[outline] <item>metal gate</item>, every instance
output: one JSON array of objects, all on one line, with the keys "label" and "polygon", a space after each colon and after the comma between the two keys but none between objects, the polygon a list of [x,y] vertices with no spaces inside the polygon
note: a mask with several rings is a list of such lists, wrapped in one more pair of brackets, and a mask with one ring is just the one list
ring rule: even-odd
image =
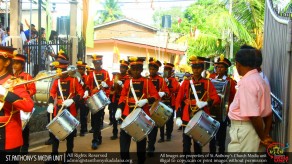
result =
[{"label": "metal gate", "polygon": [[71,62],[72,58],[72,41],[67,38],[58,38],[55,40],[48,41],[43,40],[40,42],[37,41],[39,40],[33,39],[23,45],[23,54],[27,56],[27,60],[26,71],[27,72],[34,76],[40,71],[45,70],[49,70],[50,68],[50,63],[54,60],[54,56],[58,55],[58,51],[61,49],[67,54]]},{"label": "metal gate", "polygon": [[272,138],[276,141],[282,143],[287,143],[288,141],[289,106],[289,99],[291,83],[291,72],[290,74],[291,68],[290,64],[291,60],[291,25],[290,14],[283,14],[277,11],[276,6],[273,6],[272,0],[266,0],[265,15],[264,32],[263,65],[263,69],[270,81],[271,90],[272,94],[272,107],[274,115],[273,118],[274,120],[272,132]]}]

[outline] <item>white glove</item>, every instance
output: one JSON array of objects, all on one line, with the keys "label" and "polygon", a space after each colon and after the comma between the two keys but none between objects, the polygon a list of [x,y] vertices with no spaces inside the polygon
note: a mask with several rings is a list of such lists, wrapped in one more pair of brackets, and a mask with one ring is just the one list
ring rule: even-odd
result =
[{"label": "white glove", "polygon": [[80,83],[83,87],[84,85],[84,83],[81,79]]},{"label": "white glove", "polygon": [[0,86],[0,95],[4,96],[6,94],[7,90],[1,85]]},{"label": "white glove", "polygon": [[165,77],[165,82],[168,83],[170,81],[166,78]]},{"label": "white glove", "polygon": [[21,120],[25,120],[29,119],[29,118],[30,114],[29,116],[30,112],[25,112],[21,110],[20,109],[20,114]]},{"label": "white glove", "polygon": [[162,98],[164,95],[165,97],[165,92],[158,92],[159,96]]},{"label": "white glove", "polygon": [[199,101],[195,104],[201,109],[209,104],[205,101]]},{"label": "white glove", "polygon": [[148,104],[148,100],[146,99],[141,99],[143,100],[140,100],[135,104],[139,107],[143,107],[147,102]]},{"label": "white glove", "polygon": [[84,93],[84,94],[83,98],[87,98],[89,94],[87,89]]},{"label": "white glove", "polygon": [[62,105],[66,106],[67,107],[72,106],[70,105],[74,102],[73,99],[68,99],[64,101],[63,101]]},{"label": "white glove", "polygon": [[53,111],[54,107],[52,103],[50,103],[47,109],[48,114],[49,113],[53,113]]},{"label": "white glove", "polygon": [[102,87],[107,88],[109,86],[105,83],[107,82],[102,81],[101,83]]},{"label": "white glove", "polygon": [[115,114],[115,119],[118,120],[121,118],[122,114],[121,110],[122,109],[118,108]]},{"label": "white glove", "polygon": [[122,86],[123,84],[123,82],[119,80],[117,82],[118,85]]},{"label": "white glove", "polygon": [[182,121],[180,117],[179,116],[176,120],[176,125],[179,127],[183,126],[182,125]]}]

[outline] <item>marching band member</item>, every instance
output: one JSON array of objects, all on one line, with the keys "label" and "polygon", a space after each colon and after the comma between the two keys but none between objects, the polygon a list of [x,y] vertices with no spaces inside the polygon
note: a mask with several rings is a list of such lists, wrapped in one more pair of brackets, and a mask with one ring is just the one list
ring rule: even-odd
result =
[{"label": "marching band member", "polygon": [[6,89],[6,87],[13,86],[17,81],[17,79],[13,79],[12,74],[13,74],[12,65],[12,61],[14,48],[0,46],[0,144],[0,150],[1,154],[9,152],[13,152],[17,153],[20,152],[20,149],[23,144],[22,133],[22,127],[19,110],[23,110],[25,112],[31,112],[33,108],[34,104],[29,94],[25,89],[23,85],[17,86],[10,89]]},{"label": "marching band member", "polygon": [[[180,85],[178,81],[172,75],[172,71],[174,67],[174,65],[170,63],[164,63],[164,76],[166,77],[165,80],[167,83],[168,88],[170,93],[168,96],[164,96],[162,99],[162,102],[167,105],[170,106],[171,106],[172,109],[175,109],[175,99],[180,87]],[[171,140],[171,136],[173,129],[173,125],[174,111],[170,119],[167,121],[166,126],[166,134],[167,138],[166,141],[170,141]],[[164,140],[164,127],[161,127],[160,130],[160,140],[157,142],[163,142]]]},{"label": "marching band member", "polygon": [[126,80],[130,78],[130,77],[127,73],[129,66],[129,62],[124,60],[120,60],[120,73],[114,75],[113,77],[112,84],[113,84],[112,87],[113,95],[111,100],[112,104],[111,114],[111,118],[113,125],[113,136],[111,136],[111,140],[114,140],[118,138],[118,127],[117,129],[118,124],[118,120],[115,119],[114,116],[116,112],[121,94],[122,89]]},{"label": "marching band member", "polygon": [[[213,84],[207,79],[202,77],[201,74],[204,68],[204,57],[199,57],[193,56],[189,59],[192,68],[193,74],[190,80],[184,80],[179,90],[176,100],[175,108],[177,113],[176,124],[179,127],[183,125],[186,125],[199,109],[203,109],[209,115],[209,108],[215,104],[219,103],[219,97]],[[183,153],[186,155],[191,154],[191,138],[187,135],[183,133]],[[200,144],[194,141],[194,151],[197,153],[202,153],[202,148]],[[181,101],[185,98],[184,102],[185,102],[184,108],[181,108]],[[183,126],[183,131],[185,128]]]},{"label": "marching band member", "polygon": [[[93,56],[92,54],[92,59],[95,69],[93,72],[88,75],[88,79],[87,83],[89,88],[90,88],[90,96],[91,96],[98,92],[102,89],[106,94],[108,98],[109,96],[110,89],[109,91],[110,80],[109,73],[101,67],[102,63],[102,56],[98,56],[94,54]],[[91,115],[92,126],[93,132],[92,149],[95,151],[102,142],[101,129],[103,122],[104,113],[104,109],[103,109]]]},{"label": "marching band member", "polygon": [[84,91],[84,94],[83,99],[76,104],[80,109],[80,121],[81,127],[80,132],[80,136],[84,136],[88,131],[87,128],[87,117],[89,112],[89,108],[85,105],[86,98],[88,97],[89,93],[89,89],[85,84],[87,83],[88,77],[85,73],[85,69],[87,64],[82,61],[77,61],[77,67],[78,71],[80,74],[82,78],[82,80],[81,84]]},{"label": "marching band member", "polygon": [[[124,86],[122,90],[117,110],[114,117],[118,120],[118,119],[127,117],[135,108],[135,106],[139,107],[143,109],[145,113],[149,115],[149,107],[146,103],[152,104],[156,100],[160,98],[151,80],[141,76],[141,72],[143,71],[143,63],[144,59],[135,57],[131,57],[130,60],[130,70],[132,78],[125,81]],[[131,136],[127,134],[124,130],[121,130],[120,135],[120,149],[121,159],[125,161],[130,159],[130,154],[129,152],[131,140]],[[146,158],[146,137],[142,141],[136,142],[137,146],[138,163],[144,163]],[[138,101],[136,103],[135,96]]]},{"label": "marching band member", "polygon": [[[24,55],[20,54],[16,54],[13,58],[13,67],[14,75],[17,79],[18,78],[25,80],[31,80],[32,78],[32,76],[24,71],[25,64],[26,58]],[[29,122],[28,122],[22,132],[23,141],[23,145],[21,148],[21,152],[26,153],[28,153],[29,141]],[[36,93],[36,88],[35,83],[27,83],[29,84],[25,84],[24,87],[28,93],[31,97]],[[28,113],[24,113],[23,111],[19,111],[21,112],[21,119],[28,119],[24,117],[27,117]]]},{"label": "marching band member", "polygon": [[[67,107],[69,112],[75,117],[77,116],[77,112],[76,108],[75,103],[81,100],[83,96],[84,92],[77,78],[69,76],[68,73],[63,73],[60,77],[60,78],[54,80],[51,87],[49,101],[49,105],[46,111],[54,116],[52,117],[56,117],[59,112],[63,107],[65,108]],[[73,152],[74,142],[74,136],[76,132],[76,128],[72,133],[68,135],[66,139],[67,141],[67,148],[66,153],[71,153]],[[53,62],[58,71],[59,70],[66,71],[69,63],[69,61],[63,60],[60,60]],[[54,136],[53,135],[52,152],[54,154],[58,154],[59,142],[59,140]],[[55,101],[56,98],[56,103]]]},{"label": "marching band member", "polygon": [[[149,60],[149,72],[150,74],[149,79],[151,80],[159,94],[160,98],[166,97],[170,94],[166,83],[163,77],[159,76],[158,73],[159,67],[162,65],[160,61],[155,59],[151,57]],[[148,151],[147,155],[151,157],[154,155],[155,147],[156,138],[158,130],[158,127],[156,126],[155,125],[153,129],[148,136],[148,144],[147,151]],[[150,104],[149,102],[149,105],[152,105],[152,103]]]},{"label": "marching band member", "polygon": [[[215,114],[211,114],[216,116],[215,119],[220,122],[220,127],[215,137],[211,140],[209,145],[210,153],[216,153],[216,143],[218,144],[219,148],[218,152],[221,154],[225,154],[225,149],[226,131],[229,120],[229,118],[228,117],[224,118],[220,118],[222,117],[222,112],[220,108],[222,104],[217,104],[219,105],[215,105],[212,107],[210,112]],[[229,95],[228,103],[228,107],[231,103],[233,101],[236,90],[235,88],[236,84],[235,80],[234,80],[228,76],[228,67],[232,66],[231,65],[231,62],[226,58],[224,58],[224,55],[220,55],[220,58],[218,58],[217,62],[213,63],[215,64],[216,73],[210,75],[210,78],[218,80],[224,80],[222,81],[228,80],[230,85],[229,93],[225,93],[227,94],[224,96]],[[227,113],[228,113],[228,109],[227,107],[226,112]]]}]

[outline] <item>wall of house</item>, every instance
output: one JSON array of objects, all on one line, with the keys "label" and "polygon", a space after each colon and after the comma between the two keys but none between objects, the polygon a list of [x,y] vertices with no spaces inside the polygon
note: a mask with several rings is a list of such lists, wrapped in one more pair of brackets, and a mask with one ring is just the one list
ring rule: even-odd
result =
[{"label": "wall of house", "polygon": [[102,39],[106,39],[114,37],[154,37],[156,34],[156,32],[143,27],[144,26],[138,26],[131,23],[126,22],[122,22],[120,23],[111,25],[96,29],[94,33],[94,40]]},{"label": "wall of house", "polygon": [[[163,63],[164,63],[164,61],[173,63],[175,58],[175,54],[168,54],[164,53],[164,49],[160,49],[158,48],[154,50],[150,49],[148,49],[149,57],[147,57],[147,50],[144,48],[137,47],[133,46],[117,44],[116,46],[118,47],[120,54],[120,59],[128,60],[128,57],[134,56],[147,58],[154,57],[156,58]],[[92,54],[103,55],[103,68],[111,72],[119,71],[119,63],[113,63],[114,59],[113,58],[113,54],[114,44],[112,43],[101,43],[103,44],[98,43],[100,44],[95,44],[94,48],[87,48],[87,57],[86,62],[93,67],[91,57]],[[147,70],[148,68],[147,62],[145,62],[144,66],[144,70]],[[160,70],[161,73],[162,71],[162,66]]]},{"label": "wall of house", "polygon": [[[21,23],[23,23],[23,27],[25,31],[26,29],[27,31],[28,27],[25,23],[25,21],[26,19],[29,25],[30,23],[30,10],[23,10],[22,12],[22,16]],[[38,30],[38,10],[32,10],[32,14],[31,14],[32,16],[31,23],[35,25],[37,30]],[[45,11],[42,11],[41,22],[41,26],[45,28],[46,26],[46,15]]]}]

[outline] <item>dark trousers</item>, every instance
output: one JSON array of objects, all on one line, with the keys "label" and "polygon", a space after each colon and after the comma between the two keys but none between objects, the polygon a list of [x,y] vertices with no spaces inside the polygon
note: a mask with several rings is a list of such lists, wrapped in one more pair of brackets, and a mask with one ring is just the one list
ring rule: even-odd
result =
[{"label": "dark trousers", "polygon": [[79,104],[78,102],[77,109],[79,108],[80,110],[80,121],[81,127],[80,131],[82,132],[86,132],[88,131],[87,126],[87,119],[89,111],[89,109],[86,105],[84,100],[82,100]]},{"label": "dark trousers", "polygon": [[[131,140],[131,136],[127,134],[124,130],[121,130],[120,135],[120,151],[121,159],[125,161],[126,160],[130,160],[130,154],[129,152]],[[144,138],[144,139],[138,142],[136,142],[137,148],[137,152],[138,162],[139,164],[143,164],[145,162],[146,158],[146,138]],[[124,163],[128,163],[130,162],[126,162]]]},{"label": "dark trousers", "polygon": [[[54,136],[50,131],[49,133],[49,140],[52,141],[53,141]],[[51,120],[50,119],[50,115],[52,114],[48,113],[47,114],[48,122],[49,124]],[[53,121],[53,118],[52,119]]]},{"label": "dark trousers", "polygon": [[118,101],[114,101],[116,102],[111,103],[110,118],[111,121],[113,125],[113,129],[112,133],[113,131],[113,136],[117,136],[118,132],[118,122],[115,118],[115,114],[117,110],[118,105]]},{"label": "dark trousers", "polygon": [[[173,131],[173,127],[174,121],[173,122],[174,116],[174,112],[175,112],[174,110],[171,116],[164,126],[160,128],[160,138],[163,139],[164,139],[165,133],[164,133],[165,131],[164,130],[166,125],[166,134],[167,138],[171,138],[171,135]],[[175,109],[175,107],[171,106],[172,109]],[[167,103],[164,104],[168,105]]]},{"label": "dark trousers", "polygon": [[93,138],[92,143],[101,143],[102,141],[101,130],[101,126],[102,118],[104,111],[104,109],[101,110],[94,114],[91,114],[91,118],[93,133]]},{"label": "dark trousers", "polygon": [[158,132],[158,128],[159,127],[155,126],[154,127],[150,133],[149,132],[148,139],[148,151],[155,151],[155,149],[156,137]]},{"label": "dark trousers", "polygon": [[[77,131],[76,130],[76,129],[66,137],[66,144],[67,148],[66,153],[71,153],[73,152],[74,142],[74,137]],[[59,144],[59,140],[53,135],[52,151],[53,154],[57,154],[58,152]]]},{"label": "dark trousers", "polygon": [[30,133],[29,122],[28,122],[22,132],[23,144],[20,151],[23,153],[28,153],[29,143],[29,135]]},{"label": "dark trousers", "polygon": [[215,153],[217,152],[217,147],[216,147],[218,143],[219,151],[218,151],[220,154],[224,154],[225,152],[225,146],[226,136],[227,122],[225,121],[220,121],[220,126],[215,137],[210,141],[209,146],[210,153],[216,154]]}]

